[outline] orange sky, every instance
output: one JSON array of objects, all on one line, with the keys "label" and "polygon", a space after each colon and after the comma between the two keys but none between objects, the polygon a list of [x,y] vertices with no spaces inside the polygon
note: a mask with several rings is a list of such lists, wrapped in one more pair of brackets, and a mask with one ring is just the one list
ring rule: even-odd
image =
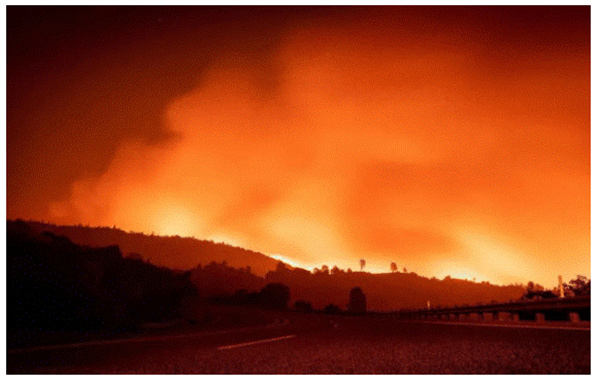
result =
[{"label": "orange sky", "polygon": [[[281,257],[307,269],[325,264],[358,270],[360,258],[366,259],[369,272],[387,271],[391,261],[425,276],[456,276],[507,284],[532,280],[552,288],[561,273],[567,280],[578,274],[590,275],[590,69],[589,8],[405,8],[170,9],[8,10],[7,114],[7,216],[67,223],[116,226],[122,229],[210,238]],[[50,32],[48,47],[43,50],[35,37]],[[22,29],[34,17],[44,21],[35,30]]]}]

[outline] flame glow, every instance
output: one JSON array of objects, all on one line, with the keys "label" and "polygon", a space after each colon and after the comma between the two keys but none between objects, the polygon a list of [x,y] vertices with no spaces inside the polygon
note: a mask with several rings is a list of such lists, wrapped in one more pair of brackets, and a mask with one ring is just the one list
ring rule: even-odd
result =
[{"label": "flame glow", "polygon": [[[14,111],[11,95],[11,121],[25,121],[31,131],[9,126],[8,217],[37,217],[62,224],[115,225],[127,230],[210,239],[262,252],[295,266],[322,266],[359,269],[359,259],[366,259],[366,270],[388,272],[390,261],[424,276],[455,276],[504,283],[533,280],[542,284],[554,284],[558,275],[590,274],[590,80],[589,23],[584,7],[430,8],[267,9],[205,10],[201,7],[190,17],[176,13],[157,30],[153,29],[111,45],[98,38],[99,49],[86,52],[68,68],[78,68],[77,82],[67,69],[59,80],[47,74],[44,92],[28,87],[22,99],[52,94],[55,99],[36,105],[24,104]],[[179,265],[194,265],[193,261],[179,260]],[[32,117],[19,111],[40,111]]]}]

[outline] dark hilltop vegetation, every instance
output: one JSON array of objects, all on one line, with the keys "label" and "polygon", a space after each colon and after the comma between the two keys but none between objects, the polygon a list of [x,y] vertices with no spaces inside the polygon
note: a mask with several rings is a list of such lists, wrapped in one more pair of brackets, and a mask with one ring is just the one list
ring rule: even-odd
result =
[{"label": "dark hilltop vegetation", "polygon": [[123,255],[128,256],[141,257],[155,265],[183,270],[187,270],[195,267],[199,264],[205,265],[213,261],[227,261],[228,265],[237,268],[245,268],[249,266],[254,274],[263,276],[269,271],[274,269],[278,261],[263,254],[238,247],[206,240],[199,240],[191,237],[169,236],[160,236],[135,232],[127,232],[117,228],[103,227],[92,227],[80,225],[61,226],[52,224],[32,221],[26,223],[36,232],[48,231],[60,236],[65,236],[77,244],[95,247],[105,247],[113,245],[118,245]]},{"label": "dark hilltop vegetation", "polygon": [[519,299],[527,289],[524,285],[499,286],[484,282],[475,282],[447,277],[443,279],[423,277],[414,272],[399,272],[375,274],[364,272],[354,272],[326,266],[310,271],[300,268],[295,268],[262,254],[225,244],[175,236],[158,236],[126,232],[116,228],[75,226],[59,226],[32,221],[23,223],[34,233],[50,232],[58,236],[65,236],[76,244],[92,247],[118,246],[123,257],[162,267],[174,263],[179,266],[177,270],[189,272],[188,276],[201,297],[231,295],[238,291],[258,291],[268,283],[282,283],[289,287],[292,303],[299,300],[308,302],[316,309],[322,309],[330,303],[342,309],[347,308],[349,291],[355,286],[360,286],[367,296],[367,309],[372,310],[394,310],[408,308],[424,308],[428,301],[432,307],[508,301]]},{"label": "dark hilltop vegetation", "polygon": [[7,222],[7,328],[9,332],[23,330],[76,331],[133,329],[146,322],[165,322],[181,317],[181,303],[184,298],[197,296],[197,292],[189,278],[189,272],[182,272],[156,266],[141,260],[124,258],[118,246],[92,247],[77,245],[65,237],[48,232],[36,232],[24,222]]},{"label": "dark hilltop vegetation", "polygon": [[[166,323],[175,321],[196,324],[198,312],[211,322],[217,317],[207,309],[215,306],[281,310],[290,309],[301,312],[323,311],[327,313],[382,311],[424,308],[428,303],[433,308],[532,299],[555,294],[535,284],[502,286],[450,278],[440,279],[422,277],[413,272],[372,273],[345,271],[325,266],[311,271],[292,267],[257,253],[225,245],[185,238],[151,236],[104,228],[62,227],[18,220],[7,222],[7,326],[9,336],[26,334],[30,330],[45,331],[135,330],[148,323]],[[187,254],[199,249],[198,260],[213,260],[204,264],[197,262],[193,268],[173,269],[154,264],[154,260],[166,260],[173,249]],[[590,294],[591,282],[585,278],[565,287],[570,294]],[[262,264],[275,266],[263,276],[256,273],[252,265]],[[82,238],[95,239],[94,232],[105,246],[91,245]],[[130,253],[124,253],[122,243],[109,244],[109,233],[116,241],[123,240]],[[239,255],[245,255],[246,267],[238,267]],[[141,252],[152,248],[152,259]],[[75,237],[80,243],[68,237],[66,233]]]}]

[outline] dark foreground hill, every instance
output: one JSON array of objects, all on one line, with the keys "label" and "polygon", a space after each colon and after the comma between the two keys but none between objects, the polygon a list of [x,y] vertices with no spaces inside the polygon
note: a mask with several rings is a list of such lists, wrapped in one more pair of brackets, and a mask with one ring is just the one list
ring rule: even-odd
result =
[{"label": "dark foreground hill", "polygon": [[117,246],[97,248],[78,245],[63,236],[58,236],[50,232],[37,233],[23,222],[7,222],[7,328],[9,332],[20,330],[42,330],[73,331],[111,329],[115,330],[133,328],[142,323],[167,321],[181,316],[182,302],[185,298],[197,296],[196,290],[190,280],[189,274],[155,266],[144,261],[124,258]]},{"label": "dark foreground hill", "polygon": [[[52,232],[59,236],[67,236],[73,243],[101,247],[113,246],[102,252],[118,253],[122,260],[119,268],[128,268],[129,263],[151,266],[146,260],[159,265],[177,265],[179,269],[187,270],[186,277],[191,281],[201,297],[207,298],[230,295],[257,292],[270,283],[281,283],[290,288],[290,307],[298,300],[309,302],[314,309],[322,309],[331,303],[343,310],[347,308],[350,289],[360,287],[366,296],[368,310],[380,310],[387,311],[410,308],[424,308],[429,301],[431,307],[510,301],[518,299],[524,295],[525,287],[521,285],[498,286],[485,282],[477,283],[470,281],[447,278],[442,280],[420,276],[415,273],[395,273],[375,274],[360,272],[346,272],[336,269],[329,272],[311,272],[298,268],[293,268],[259,253],[221,244],[187,238],[150,236],[137,233],[127,233],[119,229],[103,228],[89,228],[74,226],[58,226],[36,222],[7,222],[9,227],[24,226],[38,237],[45,232]],[[121,252],[126,256],[123,260]]]},{"label": "dark foreground hill", "polygon": [[147,235],[142,233],[128,232],[115,228],[101,227],[67,226],[60,226],[32,221],[26,223],[36,232],[48,231],[60,236],[65,236],[77,244],[98,247],[117,245],[126,257],[130,254],[137,254],[142,256],[144,260],[148,260],[154,265],[183,270],[187,270],[195,267],[199,264],[205,265],[213,261],[226,261],[229,266],[240,268],[250,267],[251,272],[259,276],[264,276],[269,270],[274,270],[277,264],[277,260],[260,253],[229,245],[205,240],[200,240],[188,237]]},{"label": "dark foreground hill", "polygon": [[409,308],[426,308],[428,300],[432,307],[461,305],[465,304],[488,303],[493,301],[502,302],[519,299],[524,294],[524,287],[519,285],[501,286],[491,284],[486,282],[476,283],[471,281],[447,278],[442,280],[420,276],[415,273],[395,273],[375,274],[360,272],[352,272],[348,273],[341,270],[336,273],[311,273],[305,270],[297,269],[290,269],[280,264],[276,271],[269,272],[266,277],[267,282],[278,282],[289,286],[293,301],[298,300],[303,300],[311,302],[314,308],[321,308],[332,303],[345,311],[349,300],[349,292],[354,287],[361,287],[367,299],[367,309],[372,310],[382,310],[386,311]]}]

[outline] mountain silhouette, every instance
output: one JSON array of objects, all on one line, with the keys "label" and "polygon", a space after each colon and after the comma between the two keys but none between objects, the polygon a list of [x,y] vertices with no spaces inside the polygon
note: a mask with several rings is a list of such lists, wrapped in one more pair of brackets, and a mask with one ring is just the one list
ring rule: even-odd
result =
[{"label": "mountain silhouette", "polygon": [[33,221],[25,222],[36,232],[48,231],[60,236],[65,236],[77,244],[98,247],[105,247],[117,244],[125,256],[141,257],[155,265],[184,270],[194,268],[200,264],[205,265],[214,261],[218,262],[225,261],[230,267],[243,268],[250,267],[251,272],[259,276],[265,276],[268,271],[275,269],[278,261],[264,254],[226,244],[180,236],[158,236],[132,232],[127,232],[117,228],[77,226],[61,226]]},{"label": "mountain silhouette", "polygon": [[200,297],[211,297],[233,295],[237,292],[256,292],[269,284],[283,284],[290,288],[290,302],[302,301],[310,304],[314,309],[321,310],[330,304],[345,310],[348,306],[348,294],[354,288],[359,286],[366,297],[367,310],[386,311],[423,308],[429,302],[432,308],[471,304],[509,301],[519,299],[525,292],[525,285],[500,286],[484,282],[475,282],[447,277],[442,280],[420,276],[415,273],[391,273],[373,274],[365,272],[347,272],[337,268],[316,270],[312,272],[301,268],[294,268],[263,254],[224,244],[176,236],[165,237],[126,232],[116,228],[72,226],[58,226],[46,223],[17,221],[9,224],[13,226],[21,223],[34,233],[52,233],[57,238],[64,237],[68,241],[85,246],[100,247],[118,246],[127,260],[146,261],[156,265],[184,271],[197,290]]},{"label": "mountain silhouette", "polygon": [[373,274],[365,272],[345,272],[340,269],[337,273],[311,272],[297,268],[290,268],[281,263],[276,270],[266,274],[266,281],[270,283],[281,283],[290,287],[291,297],[292,302],[299,300],[310,302],[314,308],[321,309],[331,303],[342,309],[347,309],[349,291],[358,286],[366,296],[367,310],[391,311],[402,309],[417,309],[426,307],[429,300],[431,307],[443,307],[467,304],[488,303],[493,301],[502,302],[519,299],[523,294],[526,288],[522,285],[501,286],[483,282],[478,283],[448,277],[442,280],[420,276],[414,272],[408,273],[391,273]]},{"label": "mountain silhouette", "polygon": [[184,298],[197,296],[197,290],[191,282],[189,272],[182,272],[156,266],[141,260],[124,258],[118,246],[100,247],[91,247],[74,244],[66,237],[49,232],[36,232],[24,222],[7,222],[7,326],[9,331],[24,330],[85,330],[108,329],[118,330],[134,328],[145,322],[162,322],[180,317]]}]

